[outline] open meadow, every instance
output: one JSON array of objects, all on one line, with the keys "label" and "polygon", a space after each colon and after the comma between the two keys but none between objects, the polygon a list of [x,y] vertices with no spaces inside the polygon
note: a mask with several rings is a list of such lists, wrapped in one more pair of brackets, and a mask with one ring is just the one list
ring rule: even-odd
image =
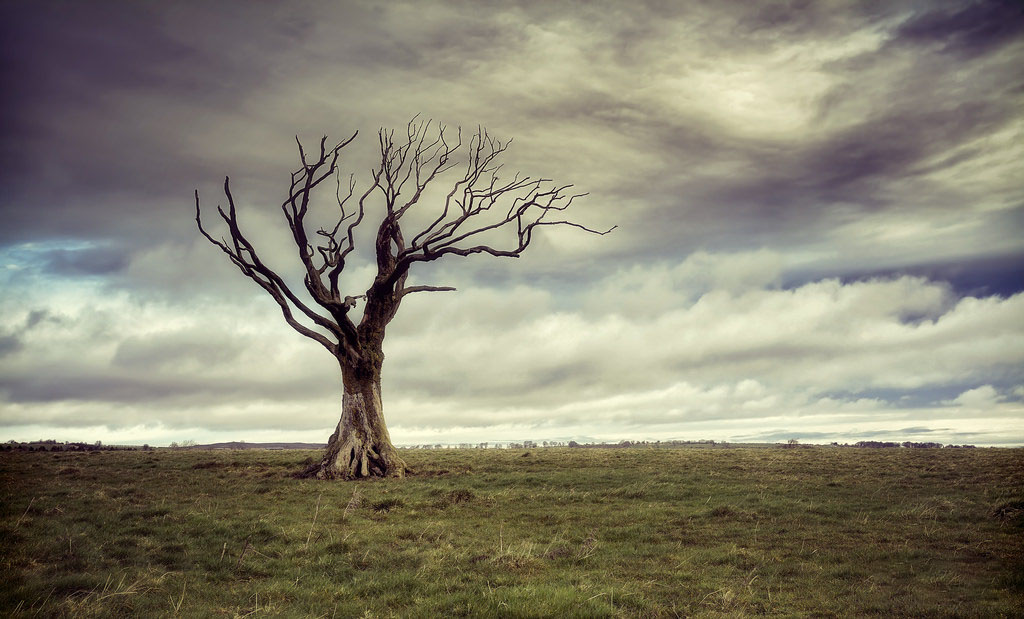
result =
[{"label": "open meadow", "polygon": [[226,451],[170,450],[79,453],[0,453],[1,616],[310,616],[314,617],[816,615],[1024,616],[1024,451],[1005,449],[867,449],[823,448],[432,450],[401,452],[416,473],[407,479],[342,483],[293,479],[291,475],[319,454],[308,451]]}]

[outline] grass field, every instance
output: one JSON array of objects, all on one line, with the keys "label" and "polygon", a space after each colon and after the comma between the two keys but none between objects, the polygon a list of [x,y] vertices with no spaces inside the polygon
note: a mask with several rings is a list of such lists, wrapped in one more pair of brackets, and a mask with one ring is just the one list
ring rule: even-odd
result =
[{"label": "grass field", "polygon": [[5,616],[318,616],[322,617],[812,615],[1024,616],[1024,451],[987,449],[543,449],[526,450],[455,450],[403,452],[416,474],[408,479],[346,483],[297,480],[288,476],[316,453],[303,451],[181,451],[0,454],[2,581],[0,613]]}]

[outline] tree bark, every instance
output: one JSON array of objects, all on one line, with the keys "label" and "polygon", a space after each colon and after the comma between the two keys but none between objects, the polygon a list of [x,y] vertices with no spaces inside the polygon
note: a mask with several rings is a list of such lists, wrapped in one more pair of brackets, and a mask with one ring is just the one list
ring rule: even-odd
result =
[{"label": "tree bark", "polygon": [[377,360],[358,367],[342,366],[343,384],[342,412],[340,420],[329,440],[322,460],[305,471],[303,476],[321,479],[339,479],[346,480],[370,477],[405,477],[406,466],[391,441],[383,416],[380,383],[380,367],[383,356],[375,356]]}]

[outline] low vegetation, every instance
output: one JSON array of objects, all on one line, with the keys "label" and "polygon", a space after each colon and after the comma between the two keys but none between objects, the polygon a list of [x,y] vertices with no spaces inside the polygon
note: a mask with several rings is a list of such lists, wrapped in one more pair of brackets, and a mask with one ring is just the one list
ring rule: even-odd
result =
[{"label": "low vegetation", "polygon": [[344,483],[294,479],[292,474],[320,456],[314,451],[219,451],[5,452],[0,455],[0,547],[2,554],[0,616],[294,616],[333,617],[538,616],[839,615],[1024,616],[1024,452],[1019,450],[875,449],[590,449],[544,448],[526,450],[419,450],[402,452],[414,474],[408,478]]}]

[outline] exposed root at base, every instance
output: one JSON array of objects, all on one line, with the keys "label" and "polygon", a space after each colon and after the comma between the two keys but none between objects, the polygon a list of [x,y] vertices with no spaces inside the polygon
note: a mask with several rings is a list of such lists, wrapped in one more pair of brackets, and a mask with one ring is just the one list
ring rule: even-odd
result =
[{"label": "exposed root at base", "polygon": [[327,453],[319,463],[313,464],[302,471],[295,474],[295,478],[311,478],[329,480],[348,480],[369,478],[404,477],[407,471],[405,464],[397,455],[388,453],[394,451],[393,446],[379,451],[372,446],[366,446],[360,441],[350,438],[337,447],[329,446]]}]

